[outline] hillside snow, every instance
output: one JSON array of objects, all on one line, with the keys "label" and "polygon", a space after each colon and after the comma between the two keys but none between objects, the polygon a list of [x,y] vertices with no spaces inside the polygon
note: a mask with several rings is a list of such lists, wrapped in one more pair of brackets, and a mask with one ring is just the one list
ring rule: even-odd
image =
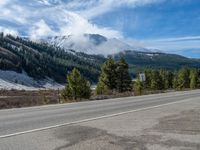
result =
[{"label": "hillside snow", "polygon": [[57,83],[50,79],[40,80],[35,80],[27,75],[25,72],[21,73],[19,73],[12,71],[6,71],[0,70],[0,89],[6,89],[11,90],[9,89],[26,90],[31,90],[48,89],[54,89],[63,88],[64,86]]}]

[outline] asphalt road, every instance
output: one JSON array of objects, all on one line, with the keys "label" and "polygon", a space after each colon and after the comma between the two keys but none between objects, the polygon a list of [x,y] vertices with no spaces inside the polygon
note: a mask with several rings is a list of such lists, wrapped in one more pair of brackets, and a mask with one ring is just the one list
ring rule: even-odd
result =
[{"label": "asphalt road", "polygon": [[200,97],[200,90],[194,90],[196,91],[179,92],[167,93],[163,94],[151,95],[136,97],[121,98],[115,99],[83,102],[59,105],[53,105],[37,107],[25,108],[18,109],[0,110],[0,138],[4,138],[8,136],[11,136],[33,131],[42,130],[46,128],[52,128],[60,126],[67,124],[90,120],[94,119],[98,119],[102,117],[110,117],[113,115],[118,115],[121,113],[125,113],[131,111],[150,108],[159,106],[164,105],[186,101],[191,99]]}]

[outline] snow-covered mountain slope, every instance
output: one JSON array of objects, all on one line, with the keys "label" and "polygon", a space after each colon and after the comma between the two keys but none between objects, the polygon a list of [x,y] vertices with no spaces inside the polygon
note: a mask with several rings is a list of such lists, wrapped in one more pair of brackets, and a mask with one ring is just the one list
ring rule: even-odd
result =
[{"label": "snow-covered mountain slope", "polygon": [[109,39],[101,35],[97,34],[86,34],[82,35],[75,35],[61,36],[49,37],[45,39],[41,40],[43,41],[53,45],[61,47],[65,49],[66,50],[72,49],[79,52],[84,52],[88,54],[101,54],[106,55],[113,54],[127,50],[140,51],[146,52],[150,50],[147,49],[142,47],[134,47],[118,39],[114,38]]},{"label": "snow-covered mountain slope", "polygon": [[6,89],[11,90],[9,89],[26,90],[31,90],[48,89],[54,89],[63,88],[63,86],[57,83],[50,79],[41,80],[37,80],[37,81],[30,77],[24,72],[23,73],[19,73],[12,71],[6,71],[0,70],[0,89]]}]

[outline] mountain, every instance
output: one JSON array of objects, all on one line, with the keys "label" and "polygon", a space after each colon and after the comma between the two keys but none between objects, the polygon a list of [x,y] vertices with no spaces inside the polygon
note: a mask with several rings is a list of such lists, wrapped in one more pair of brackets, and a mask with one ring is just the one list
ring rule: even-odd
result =
[{"label": "mountain", "polygon": [[63,48],[67,51],[71,49],[72,49],[79,52],[83,52],[89,54],[102,54],[106,56],[106,55],[118,53],[125,50],[144,51],[149,51],[148,49],[141,47],[134,47],[129,45],[122,41],[115,38],[112,38],[110,39],[98,34],[84,34],[82,35],[75,35],[61,36],[49,37],[45,39],[42,39],[42,42],[46,42],[55,46],[58,46]]},{"label": "mountain", "polygon": [[76,52],[70,49],[70,52],[65,52],[62,48],[52,46],[45,43],[36,43],[26,39],[9,35],[4,36],[2,33],[0,36],[0,70],[8,71],[13,71],[19,74],[23,74],[28,76],[38,81],[50,79],[63,84],[66,80],[66,76],[74,67],[80,70],[82,74],[86,77],[92,82],[97,82],[98,77],[100,70],[100,65],[105,61],[104,57],[96,55],[90,55],[79,52]]},{"label": "mountain", "polygon": [[181,68],[182,67],[187,67],[200,68],[200,60],[198,59],[193,59],[178,55],[174,54],[169,54],[158,52],[146,52],[130,51],[131,50],[122,52],[112,55],[112,56],[116,61],[120,59],[123,56],[128,63],[130,67],[130,70],[133,75],[135,75],[135,73],[141,72],[145,69],[147,68],[158,69],[165,69],[173,71]]},{"label": "mountain", "polygon": [[[97,82],[100,72],[100,68],[103,63],[106,59],[106,57],[99,55],[88,54],[70,49],[64,49],[60,47],[50,44],[42,42],[34,42],[28,39],[23,38],[19,37],[15,37],[10,35],[3,35],[1,32],[0,37],[0,89],[4,88],[9,89],[15,88],[20,89],[54,88],[57,88],[63,85],[66,81],[66,76],[74,67],[80,70],[81,74],[88,79],[93,83]],[[161,52],[141,51],[126,50],[110,55],[112,57],[117,61],[122,57],[124,57],[128,63],[130,67],[130,72],[133,78],[140,72],[147,68],[172,70],[174,71],[182,67],[191,67],[200,68],[200,59],[192,59],[178,55],[172,54],[166,54]],[[89,37],[93,45],[101,45],[107,43],[108,39],[102,36],[96,35],[84,35]],[[71,38],[70,36],[64,38],[64,42],[66,38]]]}]

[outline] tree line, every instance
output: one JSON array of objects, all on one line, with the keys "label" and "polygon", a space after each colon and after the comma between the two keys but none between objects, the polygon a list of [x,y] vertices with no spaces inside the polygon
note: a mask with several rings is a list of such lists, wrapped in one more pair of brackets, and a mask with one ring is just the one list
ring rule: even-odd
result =
[{"label": "tree line", "polygon": [[165,70],[153,70],[151,69],[145,70],[145,74],[146,80],[143,82],[138,79],[139,80],[135,81],[134,88],[134,90],[137,95],[141,95],[143,90],[161,90],[174,89],[178,90],[189,89],[195,89],[200,88],[200,70],[194,68],[190,68],[184,67],[186,68],[182,68],[175,72],[173,72]]},{"label": "tree line", "polygon": [[[112,91],[112,92],[116,91],[120,93],[126,92],[132,90],[132,80],[128,70],[129,69],[128,65],[124,59],[122,58],[117,62],[115,62],[110,56],[102,66],[101,69],[101,73],[97,84],[96,91],[95,91],[97,95],[110,93],[108,92]],[[67,83],[65,88],[62,93],[63,97],[66,99],[71,99],[75,100],[80,99],[86,99],[90,97],[91,95],[91,84],[81,75],[79,71],[75,68],[67,77]]]},{"label": "tree line", "polygon": [[[145,76],[145,80],[141,81],[139,77],[136,81],[133,81],[129,72],[129,66],[126,62],[124,58],[122,58],[116,63],[110,56],[101,67],[101,71],[95,92],[98,96],[99,95],[117,92],[119,93],[130,92],[134,92],[135,95],[141,95],[144,90],[151,91],[161,90],[174,89],[178,90],[189,89],[193,89],[200,88],[200,70],[192,68],[182,68],[179,70],[174,72],[162,69],[161,70],[147,69],[144,72]],[[62,93],[63,97],[66,99],[71,99],[75,100],[88,99],[92,94],[91,86],[90,82],[85,79],[76,68],[67,76],[67,83],[65,88]]]}]

